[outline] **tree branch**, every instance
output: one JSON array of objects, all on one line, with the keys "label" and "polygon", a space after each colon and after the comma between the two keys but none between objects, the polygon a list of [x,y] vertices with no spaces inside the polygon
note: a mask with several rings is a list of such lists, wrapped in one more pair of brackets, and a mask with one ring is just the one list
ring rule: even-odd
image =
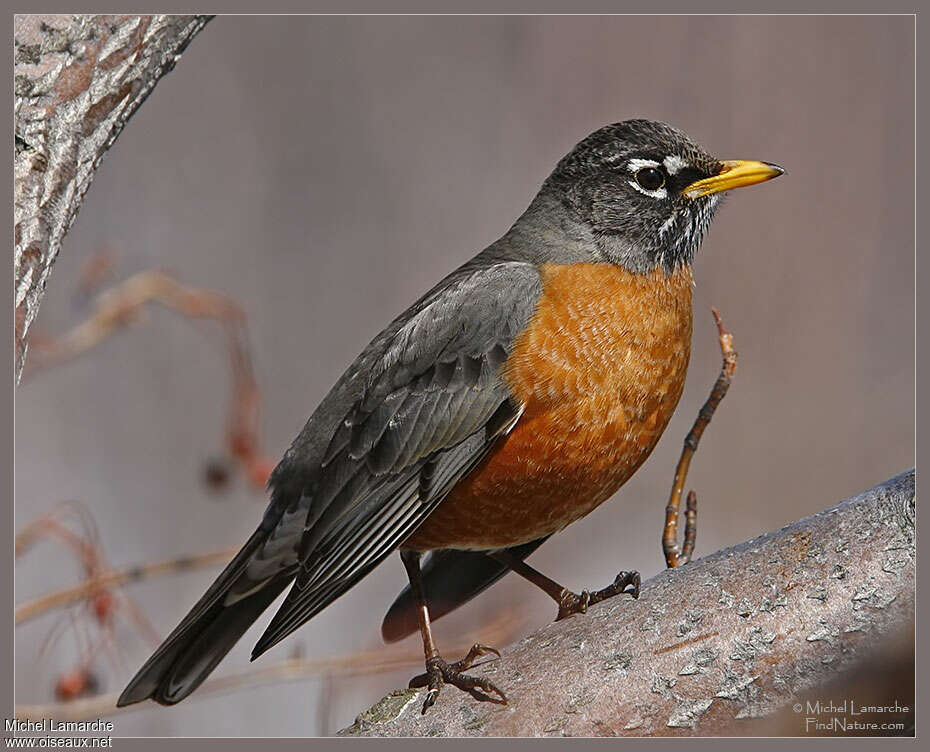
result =
[{"label": "tree branch", "polygon": [[28,330],[38,310],[52,266],[102,157],[161,77],[172,69],[188,44],[210,19],[206,16],[18,15],[14,21],[14,88],[15,146],[14,169],[14,239],[16,376],[18,381],[25,358]]},{"label": "tree branch", "polygon": [[[800,695],[847,676],[866,664],[878,646],[889,644],[913,627],[915,596],[915,498],[913,470],[831,508],[776,531],[680,567],[662,572],[643,585],[639,601],[620,596],[593,606],[586,614],[551,624],[503,651],[502,659],[474,671],[501,685],[511,701],[507,707],[477,703],[448,687],[427,715],[420,715],[421,691],[407,690],[391,693],[341,734],[368,736],[721,735],[758,733],[750,720],[771,716],[797,700]],[[794,734],[804,733],[803,718],[796,714]]]}]

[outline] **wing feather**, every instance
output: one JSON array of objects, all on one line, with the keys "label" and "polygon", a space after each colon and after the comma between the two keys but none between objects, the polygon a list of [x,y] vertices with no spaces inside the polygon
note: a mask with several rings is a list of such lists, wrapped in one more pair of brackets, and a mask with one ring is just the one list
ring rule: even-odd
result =
[{"label": "wing feather", "polygon": [[[500,371],[517,335],[526,326],[539,293],[538,271],[526,264],[508,263],[475,271],[427,302],[380,344],[381,355],[362,354],[365,374],[344,376],[346,383],[356,384],[354,399],[340,418],[334,416],[332,437],[322,451],[318,469],[296,508],[308,512],[299,547],[299,565],[294,585],[253,651],[253,659],[281,640],[354,585],[408,537],[421,524],[459,479],[475,466],[519,417],[522,407],[514,402]],[[291,531],[295,520],[283,513],[281,518]],[[257,570],[271,572],[267,562]],[[285,548],[280,538],[275,548]]]}]

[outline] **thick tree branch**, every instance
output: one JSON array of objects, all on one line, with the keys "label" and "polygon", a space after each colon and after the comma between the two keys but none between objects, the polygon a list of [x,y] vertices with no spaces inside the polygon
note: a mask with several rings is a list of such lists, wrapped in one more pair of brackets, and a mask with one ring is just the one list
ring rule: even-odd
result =
[{"label": "thick tree branch", "polygon": [[[664,571],[643,585],[639,601],[622,596],[594,605],[586,614],[548,625],[504,651],[502,659],[472,672],[490,678],[507,692],[511,704],[505,707],[478,703],[448,688],[429,712],[421,716],[422,690],[393,692],[342,734],[373,736],[718,735],[761,733],[751,720],[771,716],[796,702],[801,695],[848,676],[865,665],[880,646],[890,644],[914,626],[915,514],[914,471],[909,471],[838,505],[763,536],[677,568]],[[803,717],[789,713],[798,725],[793,734],[804,734]]]},{"label": "thick tree branch", "polygon": [[15,146],[14,169],[14,236],[16,374],[18,380],[25,358],[28,330],[37,313],[52,266],[103,155],[162,76],[173,68],[186,46],[210,19],[206,16],[131,16],[83,15],[67,16],[19,15],[14,20],[14,86]]}]

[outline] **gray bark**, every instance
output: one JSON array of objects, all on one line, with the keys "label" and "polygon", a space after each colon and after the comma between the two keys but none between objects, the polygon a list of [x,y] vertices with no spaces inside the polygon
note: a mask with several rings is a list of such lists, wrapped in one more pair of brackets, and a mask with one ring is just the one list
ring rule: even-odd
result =
[{"label": "gray bark", "polygon": [[391,693],[340,734],[367,736],[730,735],[759,733],[752,720],[785,713],[803,695],[873,667],[880,647],[900,644],[907,666],[914,654],[908,637],[915,615],[915,494],[913,469],[820,513],[763,536],[658,575],[644,584],[638,601],[623,595],[590,608],[588,613],[551,624],[503,651],[501,660],[471,671],[497,683],[509,696],[508,706],[478,703],[454,688],[444,688],[435,706],[422,716],[423,689]]},{"label": "gray bark", "polygon": [[38,311],[48,278],[64,237],[70,227],[101,158],[161,77],[173,68],[186,46],[210,18],[205,16],[18,15],[14,21],[14,106],[15,130],[14,183],[14,248],[16,379],[20,377],[26,353],[28,330]]}]

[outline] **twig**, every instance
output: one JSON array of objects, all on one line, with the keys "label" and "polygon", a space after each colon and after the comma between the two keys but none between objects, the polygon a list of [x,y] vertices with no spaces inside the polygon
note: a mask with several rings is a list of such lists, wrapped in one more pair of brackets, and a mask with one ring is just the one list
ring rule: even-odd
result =
[{"label": "twig", "polygon": [[75,295],[76,302],[85,303],[90,300],[97,291],[103,288],[104,284],[109,280],[117,265],[114,255],[107,250],[101,249],[85,261],[79,274]]},{"label": "twig", "polygon": [[693,490],[688,493],[686,504],[686,519],[683,546],[679,546],[677,532],[680,503],[691,460],[698,447],[700,439],[720,403],[728,391],[737,363],[737,354],[733,347],[733,336],[726,330],[716,308],[711,308],[718,330],[718,337],[723,359],[721,371],[708,398],[702,407],[691,429],[687,435],[675,473],[672,490],[666,510],[666,515],[662,543],[667,566],[673,568],[688,563],[691,559],[696,539],[697,497]]},{"label": "twig", "polygon": [[[246,670],[207,680],[191,698],[195,699],[226,691],[241,690],[282,681],[295,681],[316,676],[337,674],[348,676],[359,673],[372,674],[385,672],[416,664],[422,651],[410,652],[389,656],[380,655],[375,661],[376,652],[372,651],[347,658],[324,660],[287,659],[278,663],[253,670]],[[100,717],[139,708],[116,708],[118,693],[97,696],[65,703],[26,705],[17,705],[15,717],[19,719],[53,718],[57,720],[79,720]],[[366,665],[362,664],[363,659],[370,662]]]},{"label": "twig", "polygon": [[[62,523],[71,518],[75,519],[84,532],[88,542],[92,545],[99,546],[99,534],[93,517],[85,505],[75,500],[67,500],[58,503],[50,512],[26,524],[21,531],[16,534],[14,540],[14,557],[17,558],[26,553],[41,540],[49,538],[50,533],[50,521]],[[75,554],[81,555],[81,551],[76,549]]]},{"label": "twig", "polygon": [[[195,699],[222,692],[235,691],[282,681],[295,681],[315,677],[354,676],[384,673],[418,665],[422,660],[422,649],[380,648],[330,659],[312,660],[293,658],[255,669],[251,668],[207,680],[190,699]],[[141,707],[116,708],[117,694],[106,694],[65,703],[17,705],[14,716],[19,719],[31,719],[82,720],[136,710]],[[511,641],[525,627],[515,610],[506,609],[499,614],[493,623],[481,626],[481,639],[501,643]],[[477,640],[477,634],[470,634],[461,640],[459,648],[463,652]]]},{"label": "twig", "polygon": [[[75,501],[66,501],[57,505],[49,512],[30,523],[14,538],[14,555],[18,558],[44,539],[65,545],[79,561],[83,570],[84,581],[94,580],[112,570],[103,551],[97,526],[92,516],[82,503]],[[89,593],[85,600],[86,614],[100,629],[101,643],[116,648],[111,655],[118,657],[117,643],[112,632],[114,625],[113,619],[116,612],[122,610],[141,632],[152,642],[158,643],[158,636],[142,612],[128,596],[117,596],[106,588],[98,588]],[[60,622],[47,634],[39,654],[54,641],[59,625],[66,622]],[[69,614],[72,629],[80,631],[86,628],[83,620]],[[83,661],[88,663],[91,659],[91,651],[86,654]],[[80,530],[73,530],[70,523],[76,522]],[[88,644],[95,642],[88,637]]]},{"label": "twig", "polygon": [[187,287],[163,272],[148,270],[136,274],[100,295],[93,314],[60,337],[47,340],[33,334],[29,376],[37,371],[81,356],[121,329],[137,321],[146,303],[156,302],[190,319],[214,319],[222,324],[226,335],[233,380],[233,390],[227,428],[226,443],[231,456],[242,463],[252,484],[263,488],[273,464],[261,453],[259,441],[260,394],[254,374],[245,324],[246,317],[241,308],[228,296],[213,291]]},{"label": "twig", "polygon": [[18,625],[35,618],[52,609],[84,599],[108,588],[161,575],[180,572],[194,568],[226,563],[238,550],[232,547],[199,555],[182,557],[152,564],[131,567],[113,571],[85,580],[77,585],[59,590],[26,602],[15,608],[14,623]]}]

